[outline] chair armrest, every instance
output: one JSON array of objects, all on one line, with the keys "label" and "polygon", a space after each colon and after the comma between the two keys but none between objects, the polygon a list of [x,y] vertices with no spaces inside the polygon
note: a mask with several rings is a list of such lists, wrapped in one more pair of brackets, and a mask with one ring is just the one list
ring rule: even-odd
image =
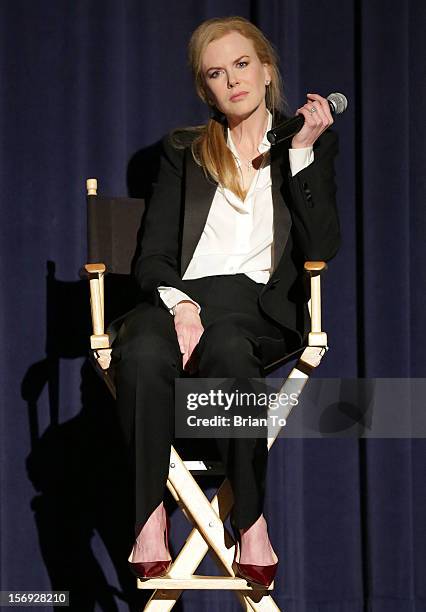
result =
[{"label": "chair armrest", "polygon": [[105,264],[101,263],[97,263],[93,264],[85,264],[84,269],[88,275],[93,274],[105,274],[106,270],[106,268]]},{"label": "chair armrest", "polygon": [[321,283],[320,285],[321,274],[326,271],[327,267],[326,263],[322,261],[309,261],[304,264],[305,272],[310,276],[311,282],[311,298],[310,302],[311,320],[311,331],[308,336],[308,346],[327,347],[327,334],[321,330]]},{"label": "chair armrest", "polygon": [[[89,279],[90,289],[91,314],[92,318],[93,333],[90,338],[90,345],[93,352],[93,356],[98,367],[114,396],[115,392],[113,383],[109,376],[107,371],[109,368],[111,360],[111,354],[110,339],[108,335],[104,333],[104,276],[106,272],[106,266],[102,263],[87,263],[81,272]],[[97,196],[97,191],[98,183],[96,178],[88,178],[86,182],[87,196]]]},{"label": "chair armrest", "polygon": [[86,264],[84,270],[89,280],[90,288],[90,296],[93,333],[90,339],[90,344],[92,349],[109,349],[110,345],[109,336],[104,333],[104,277],[106,270],[105,264],[100,263]]}]

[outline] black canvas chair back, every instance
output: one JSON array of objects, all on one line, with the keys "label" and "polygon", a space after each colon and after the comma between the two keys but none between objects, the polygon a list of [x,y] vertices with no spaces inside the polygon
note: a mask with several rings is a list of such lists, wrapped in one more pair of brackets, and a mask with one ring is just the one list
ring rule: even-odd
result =
[{"label": "black canvas chair back", "polygon": [[139,247],[138,239],[145,210],[145,200],[137,198],[115,197],[107,197],[95,195],[87,195],[87,204],[88,263],[102,263],[106,265],[107,273],[105,280],[107,299],[105,305],[105,320],[112,343],[116,335],[122,319],[138,302],[140,298],[138,287],[132,273],[134,263],[138,255]]},{"label": "black canvas chair back", "polygon": [[132,264],[137,253],[138,234],[145,209],[145,203],[143,199],[122,197],[116,198],[88,195],[87,200],[88,256],[91,263],[103,262],[109,272],[121,275],[130,275],[132,270]]}]

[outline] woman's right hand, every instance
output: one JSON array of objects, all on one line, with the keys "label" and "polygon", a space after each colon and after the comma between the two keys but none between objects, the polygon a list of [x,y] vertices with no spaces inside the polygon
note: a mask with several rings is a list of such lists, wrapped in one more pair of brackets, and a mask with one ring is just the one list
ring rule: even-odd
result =
[{"label": "woman's right hand", "polygon": [[187,363],[191,356],[194,349],[198,343],[204,330],[196,305],[189,301],[181,301],[175,307],[174,324],[180,349],[183,355],[183,368],[185,369]]}]

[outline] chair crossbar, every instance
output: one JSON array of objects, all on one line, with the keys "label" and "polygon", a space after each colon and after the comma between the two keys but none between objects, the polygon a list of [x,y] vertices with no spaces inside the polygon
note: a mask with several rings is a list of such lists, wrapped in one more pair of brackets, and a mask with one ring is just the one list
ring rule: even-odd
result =
[{"label": "chair crossbar", "polygon": [[[173,446],[171,452],[171,461],[167,486],[188,519],[193,523],[194,527],[171,567],[168,576],[171,580],[156,579],[155,585],[151,579],[144,581],[138,579],[138,588],[158,588],[151,597],[145,609],[159,611],[171,610],[188,583],[199,565],[209,550],[214,551],[213,559],[222,571],[228,573],[230,577],[195,577],[204,581],[190,583],[194,589],[200,583],[200,588],[229,589],[235,591],[244,609],[261,611],[279,610],[270,596],[264,593],[273,589],[273,583],[267,590],[248,583],[240,578],[236,578],[232,566],[235,542],[224,523],[231,510],[233,503],[233,496],[229,481],[225,479],[210,503],[193,477],[186,468]],[[163,593],[169,589],[173,591],[168,597]],[[160,601],[162,606],[156,607]],[[252,593],[257,597],[252,599]]]}]

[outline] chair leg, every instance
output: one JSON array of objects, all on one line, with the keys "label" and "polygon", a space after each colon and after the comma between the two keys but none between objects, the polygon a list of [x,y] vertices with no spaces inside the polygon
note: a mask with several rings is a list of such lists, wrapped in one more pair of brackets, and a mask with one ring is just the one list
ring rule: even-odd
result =
[{"label": "chair leg", "polygon": [[[194,524],[194,528],[172,565],[167,578],[156,581],[146,581],[146,586],[153,589],[157,582],[163,586],[155,590],[145,609],[157,612],[165,612],[172,609],[185,588],[190,588],[189,583],[193,574],[210,548],[215,552],[214,558],[218,566],[228,574],[230,578],[205,577],[206,581],[214,582],[215,588],[220,588],[234,590],[243,608],[250,611],[269,612],[279,610],[270,595],[265,594],[265,590],[251,587],[242,579],[236,578],[232,566],[234,554],[234,539],[223,524],[231,510],[233,502],[232,491],[228,479],[225,479],[211,503],[209,501],[172,446],[169,477],[167,486],[181,507],[184,513]],[[172,588],[174,579],[182,582],[182,589],[165,589],[168,580]],[[199,581],[201,589],[202,576]]]}]

